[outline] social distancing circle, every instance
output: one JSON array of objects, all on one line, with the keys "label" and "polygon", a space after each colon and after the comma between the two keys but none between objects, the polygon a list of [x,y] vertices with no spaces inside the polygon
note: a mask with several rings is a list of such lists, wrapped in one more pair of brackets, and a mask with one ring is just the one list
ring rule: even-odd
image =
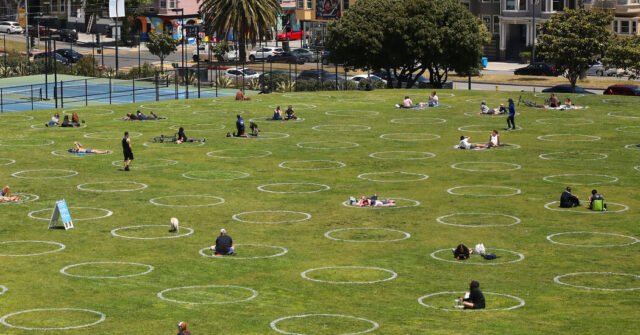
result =
[{"label": "social distancing circle", "polygon": [[[640,275],[638,275],[627,273],[603,272],[576,272],[574,273],[570,273],[554,277],[554,282],[558,284],[580,289],[606,291],[631,291],[640,290]],[[613,287],[593,286],[597,284],[590,285],[586,284],[572,284],[564,281],[574,277],[605,277],[617,282],[614,284],[621,287]],[[599,282],[603,281],[595,279]]]},{"label": "social distancing circle", "polygon": [[549,160],[572,161],[599,160],[608,158],[607,154],[602,153],[586,152],[574,151],[572,152],[556,152],[541,154],[538,157],[541,159]]},{"label": "social distancing circle", "polygon": [[200,171],[189,171],[182,174],[184,178],[196,180],[215,181],[226,181],[238,179],[246,178],[251,175],[248,173],[237,171],[231,171],[209,170],[202,170]]},{"label": "social distancing circle", "polygon": [[521,219],[515,216],[499,213],[455,213],[446,215],[436,218],[436,221],[441,224],[462,227],[480,228],[485,227],[504,227],[516,225],[521,223]]},{"label": "social distancing circle", "polygon": [[98,182],[86,183],[77,185],[77,189],[83,191],[96,192],[101,193],[120,192],[124,192],[139,191],[148,188],[147,184],[137,182],[129,181],[105,181],[103,182]]},{"label": "social distancing circle", "polygon": [[383,134],[379,136],[382,139],[396,141],[405,142],[409,142],[428,141],[440,139],[440,135],[425,133],[389,133],[387,134]]},{"label": "social distancing circle", "polygon": [[60,169],[34,169],[30,170],[24,170],[15,172],[10,175],[16,178],[31,179],[58,179],[71,177],[79,174],[79,172],[74,170]]},{"label": "social distancing circle", "polygon": [[452,249],[448,248],[434,251],[430,255],[430,257],[437,260],[451,263],[484,266],[492,266],[516,263],[524,260],[525,256],[521,253],[514,251],[505,249],[493,248],[486,248],[487,253],[491,253],[499,255],[500,257],[494,260],[485,260],[479,255],[472,255],[471,258],[464,260],[457,260],[453,258]]},{"label": "social distancing circle", "polygon": [[377,159],[386,160],[420,160],[432,158],[436,156],[436,154],[428,152],[410,151],[386,151],[382,152],[376,152],[369,154],[369,157]]},{"label": "social distancing circle", "polygon": [[370,126],[362,125],[343,125],[337,124],[339,125],[319,125],[312,127],[312,129],[317,131],[336,132],[354,132],[367,131],[371,129],[371,127]]},{"label": "social distancing circle", "polygon": [[628,211],[630,207],[624,204],[606,201],[607,207],[607,211],[594,211],[583,207],[569,208],[559,208],[560,201],[551,201],[553,202],[546,203],[543,207],[549,210],[563,212],[572,212],[586,214],[594,214],[617,213]]},{"label": "social distancing circle", "polygon": [[351,204],[349,200],[342,202],[343,206],[352,208],[369,209],[396,209],[412,207],[416,207],[421,205],[420,201],[415,200],[411,199],[394,197],[389,197],[396,202],[396,206],[358,206],[354,204]]},{"label": "social distancing circle", "polygon": [[27,138],[23,139],[17,138],[19,139],[0,139],[0,146],[21,147],[45,146],[52,145],[55,143],[53,140],[45,140],[33,139]]},{"label": "social distancing circle", "polygon": [[580,118],[571,118],[573,119],[565,118],[546,118],[542,119],[537,119],[536,122],[547,125],[554,125],[571,126],[575,126],[593,124],[594,120],[590,119]]},{"label": "social distancing circle", "polygon": [[63,244],[58,242],[49,241],[31,240],[18,240],[14,241],[4,241],[0,242],[0,251],[3,245],[22,244],[44,244],[48,246],[54,246],[58,248],[45,251],[36,252],[30,253],[4,253],[0,252],[0,256],[9,257],[23,257],[38,256],[42,255],[62,251],[67,247]]},{"label": "social distancing circle", "polygon": [[324,184],[310,183],[272,183],[258,186],[257,189],[263,192],[271,193],[284,194],[301,194],[316,193],[329,190],[332,188],[329,186]]},{"label": "social distancing circle", "polygon": [[19,193],[14,193],[12,194],[19,197],[18,201],[16,201],[0,202],[0,206],[1,205],[20,204],[32,202],[39,200],[39,196],[34,194],[25,193],[17,192]]},{"label": "social distancing circle", "polygon": [[[615,247],[628,246],[640,242],[638,238],[621,234],[600,232],[578,231],[574,231],[572,232],[564,232],[552,234],[547,236],[546,239],[550,242],[554,244],[573,247],[597,248],[608,247]],[[567,237],[571,238],[573,236],[574,240],[578,236],[586,236],[584,237],[572,242],[562,242],[562,237]]]},{"label": "social distancing circle", "polygon": [[379,115],[379,112],[375,111],[363,110],[336,110],[332,111],[326,111],[325,114],[330,116],[347,117],[373,117]]},{"label": "social distancing circle", "polygon": [[[112,131],[107,131],[109,132],[101,132],[85,133],[83,136],[86,138],[106,140],[119,140],[123,138],[125,133],[121,133]],[[142,136],[143,136],[143,134],[139,132],[129,132],[129,138],[138,138]]]},{"label": "social distancing circle", "polygon": [[[295,223],[305,221],[311,219],[312,215],[308,213],[284,210],[262,210],[260,211],[253,211],[238,213],[233,215],[232,218],[234,220],[245,223],[264,224],[274,224]],[[273,216],[276,218],[269,220],[261,219],[255,220],[245,219],[244,216],[257,216],[258,218],[267,216]]]},{"label": "social distancing circle", "polygon": [[173,104],[155,105],[157,104],[151,105],[147,105],[143,104],[138,107],[145,109],[151,109],[155,110],[160,109],[179,110],[183,110],[191,108],[191,105],[185,104]]},{"label": "social distancing circle", "polygon": [[[194,229],[187,227],[181,226],[179,229],[184,232],[167,234],[167,228],[169,228],[169,225],[135,225],[133,226],[128,226],[116,228],[111,231],[111,235],[118,237],[130,239],[144,240],[168,239],[185,237],[194,234]],[[145,231],[152,230],[152,234],[161,231],[163,234],[159,236],[148,236],[148,233],[143,233],[147,236],[138,236],[124,235],[121,231],[125,230],[140,231]]]},{"label": "social distancing circle", "polygon": [[[43,331],[58,330],[69,330],[90,327],[100,323],[106,320],[106,314],[98,311],[88,309],[76,308],[42,308],[38,309],[32,309],[11,313],[0,317],[0,323],[7,327],[28,330],[39,330]],[[9,320],[12,317],[32,313],[42,313],[41,317],[31,317],[32,320],[50,320],[52,315],[56,315],[55,320],[62,318],[65,312],[72,312],[87,313],[96,315],[99,317],[97,321],[85,324],[67,326],[49,327],[36,327],[12,324]]]},{"label": "social distancing circle", "polygon": [[425,180],[429,178],[429,176],[425,174],[416,173],[400,171],[394,171],[392,172],[382,172],[364,173],[357,176],[360,179],[376,182],[412,182]]},{"label": "social distancing circle", "polygon": [[[513,196],[521,194],[521,190],[517,188],[513,187],[504,186],[486,185],[472,185],[468,186],[458,186],[451,188],[447,189],[447,193],[454,195],[464,196],[481,197],[500,197]],[[493,190],[493,193],[490,191]]]},{"label": "social distancing circle", "polygon": [[[53,150],[55,151],[51,151],[51,154],[55,156],[63,157],[68,158],[76,158],[93,157],[97,157],[98,155],[97,154],[93,154],[79,153],[70,152],[67,150]],[[113,153],[111,150],[106,150],[106,153],[99,155],[109,155]]]},{"label": "social distancing circle", "polygon": [[338,161],[326,160],[295,160],[293,161],[285,161],[281,162],[278,166],[285,169],[307,171],[328,170],[342,168],[346,166],[346,164],[342,162]]},{"label": "social distancing circle", "polygon": [[306,149],[324,150],[347,149],[354,148],[359,146],[359,144],[354,142],[338,141],[314,141],[310,142],[301,142],[296,144],[298,147]]},{"label": "social distancing circle", "polygon": [[[107,209],[94,207],[90,207],[70,206],[69,209],[71,213],[74,213],[74,217],[73,221],[77,221],[96,220],[106,218],[114,214],[113,212]],[[50,214],[52,209],[45,209],[28,212],[28,217],[35,219],[42,220],[50,220],[49,212]],[[103,213],[103,215],[89,216],[82,216],[87,214],[86,212],[94,213],[99,212]],[[41,213],[47,213],[47,217],[38,216]]]},{"label": "social distancing circle", "polygon": [[[88,262],[73,264],[63,267],[59,272],[66,276],[82,278],[93,279],[111,279],[126,278],[145,275],[153,271],[154,267],[150,265],[141,263],[125,262],[114,261],[110,262]],[[145,269],[143,271],[135,272],[131,274],[113,275],[84,275],[70,272],[70,270],[76,268],[96,266],[112,266],[114,265],[124,267],[133,267],[131,268],[141,267]]]},{"label": "social distancing circle", "polygon": [[[167,159],[145,159],[144,161],[138,162],[137,161],[130,166],[130,168],[135,170],[140,169],[146,169],[155,168],[166,167],[178,164],[179,162],[175,160]],[[117,161],[112,161],[112,166],[122,166],[123,162],[119,160]]]},{"label": "social distancing circle", "polygon": [[[157,293],[157,297],[163,300],[171,302],[185,304],[208,305],[217,305],[238,303],[252,300],[258,296],[258,292],[251,288],[233,285],[198,285],[196,286],[187,286],[171,288],[163,290]],[[180,291],[195,291],[205,291],[209,290],[225,292],[234,291],[242,292],[240,297],[233,299],[218,301],[207,300],[201,301],[192,301],[173,299],[165,296],[171,292]],[[186,294],[186,296],[193,297],[196,295],[192,294]],[[223,296],[222,294],[218,294],[218,297]],[[206,293],[205,298],[206,300]]]},{"label": "social distancing circle", "polygon": [[579,134],[550,134],[548,135],[542,135],[537,137],[538,140],[546,141],[561,142],[580,142],[597,141],[602,138],[598,136]]},{"label": "social distancing circle", "polygon": [[[308,280],[321,283],[336,284],[371,284],[384,282],[393,280],[393,279],[397,278],[398,274],[392,270],[378,267],[360,266],[328,266],[326,267],[314,268],[306,270],[300,273],[301,277]],[[351,275],[362,275],[367,272],[377,272],[383,276],[381,279],[363,280],[340,280],[322,279],[316,278],[322,276],[321,272],[325,271],[335,273],[344,272],[347,277]],[[311,273],[315,273],[316,277],[312,277]]]},{"label": "social distancing circle", "polygon": [[[409,233],[399,230],[387,228],[341,228],[328,231],[324,234],[326,238],[337,241],[360,243],[379,243],[396,242],[408,239],[412,236]],[[350,234],[354,237],[348,238],[340,238],[333,235],[340,235],[340,233],[345,233],[348,235]]]},{"label": "social distancing circle", "polygon": [[[474,133],[490,133],[497,128],[496,127],[495,125],[466,125],[468,126],[464,126],[457,128],[460,131]],[[519,126],[514,130],[511,131],[518,131],[522,130],[522,127]]]},{"label": "social distancing circle", "polygon": [[512,163],[503,162],[487,161],[477,161],[473,162],[469,161],[470,162],[462,162],[456,163],[451,165],[451,169],[452,168],[465,171],[474,172],[487,172],[491,173],[496,172],[501,172],[518,170],[522,168],[522,166],[518,164]]},{"label": "social distancing circle", "polygon": [[[491,292],[482,292],[486,296],[493,296],[506,298],[514,301],[514,304],[509,306],[503,307],[479,309],[460,309],[452,307],[444,307],[445,301],[447,306],[452,304],[456,297],[462,296],[466,292],[455,291],[453,292],[439,292],[428,294],[418,298],[418,303],[423,306],[443,311],[452,312],[478,312],[501,311],[507,311],[516,309],[525,306],[525,302],[523,299],[513,295]],[[434,296],[441,304],[429,303],[429,300],[433,300]],[[446,296],[442,298],[439,296]]]},{"label": "social distancing circle", "polygon": [[422,117],[414,117],[410,118],[405,118],[393,119],[389,122],[393,123],[400,124],[425,125],[436,124],[441,124],[447,122],[447,120],[445,119],[440,118]]},{"label": "social distancing circle", "polygon": [[208,195],[174,195],[170,196],[166,196],[158,197],[148,200],[152,204],[158,206],[181,208],[202,207],[212,206],[219,205],[225,203],[225,199],[216,196]]},{"label": "social distancing circle", "polygon": [[12,164],[16,163],[16,160],[7,158],[0,158],[0,166],[3,166]]},{"label": "social distancing circle", "polygon": [[268,156],[272,154],[272,151],[261,150],[257,150],[245,149],[247,150],[239,149],[222,149],[224,150],[219,150],[208,152],[207,151],[206,155],[213,158],[234,159],[260,158]]},{"label": "social distancing circle", "polygon": [[[618,181],[619,179],[613,176],[601,174],[560,174],[558,175],[552,175],[543,177],[543,180],[549,182],[553,183],[557,183],[565,185],[569,184],[574,185],[596,185],[608,183],[613,183]],[[569,180],[562,180],[567,179]]]},{"label": "social distancing circle", "polygon": [[5,286],[4,285],[0,285],[0,295],[2,295],[6,293],[9,289]]},{"label": "social distancing circle", "polygon": [[[310,333],[304,333],[305,330],[296,330],[288,331],[281,329],[282,325],[278,324],[291,320],[303,320],[323,318],[336,319],[344,319],[360,323],[364,323],[370,325],[365,330],[345,330],[344,327],[340,329],[331,330],[333,334],[342,335],[353,335],[364,334],[372,332],[379,328],[379,324],[374,321],[365,318],[339,314],[303,314],[301,315],[295,315],[278,318],[270,323],[271,328],[275,331],[282,334],[297,335],[310,335],[315,333],[315,330],[310,330]],[[313,321],[301,321],[305,324]],[[350,331],[347,333],[343,333],[343,331]]]},{"label": "social distancing circle", "polygon": [[[204,257],[207,257],[217,259],[240,260],[260,259],[269,258],[279,257],[284,255],[288,253],[288,249],[280,246],[275,246],[260,244],[234,244],[235,251],[242,253],[239,255],[235,255],[232,257],[216,256],[212,250],[208,247],[199,250],[199,254]],[[261,255],[251,256],[251,250],[257,250],[263,249],[267,249],[268,253],[265,255]]]}]

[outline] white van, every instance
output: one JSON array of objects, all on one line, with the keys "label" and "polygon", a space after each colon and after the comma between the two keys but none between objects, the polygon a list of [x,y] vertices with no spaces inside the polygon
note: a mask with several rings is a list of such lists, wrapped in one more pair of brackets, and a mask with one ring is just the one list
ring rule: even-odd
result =
[{"label": "white van", "polygon": [[228,44],[229,51],[222,54],[216,54],[214,50],[215,50],[215,44],[200,44],[198,47],[199,51],[195,49],[192,53],[192,57],[193,61],[198,61],[198,52],[199,54],[200,61],[231,61],[238,60],[239,56],[238,54],[238,50],[235,44]]}]

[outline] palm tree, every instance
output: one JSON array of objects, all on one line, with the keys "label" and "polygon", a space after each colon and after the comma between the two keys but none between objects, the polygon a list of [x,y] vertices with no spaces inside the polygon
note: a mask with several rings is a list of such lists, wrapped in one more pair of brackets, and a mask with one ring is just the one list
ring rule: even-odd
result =
[{"label": "palm tree", "polygon": [[246,46],[248,42],[254,47],[259,39],[260,40],[268,36],[269,28],[274,26],[281,10],[281,8],[278,0],[200,0],[200,12],[205,15],[205,30],[210,33],[215,33],[219,36],[227,37],[228,33],[233,32],[239,44],[240,51],[239,56],[241,61],[246,60]]}]

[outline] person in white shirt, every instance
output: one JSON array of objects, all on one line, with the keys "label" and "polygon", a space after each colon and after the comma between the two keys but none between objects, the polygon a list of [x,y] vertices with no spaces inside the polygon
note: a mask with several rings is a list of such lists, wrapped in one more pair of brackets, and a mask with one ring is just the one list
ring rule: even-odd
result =
[{"label": "person in white shirt", "polygon": [[434,90],[429,98],[429,107],[435,107],[439,105],[439,99],[435,91]]},{"label": "person in white shirt", "polygon": [[500,139],[499,134],[497,130],[493,130],[490,136],[490,140],[488,144],[487,145],[488,148],[496,147],[500,146]]},{"label": "person in white shirt", "polygon": [[469,142],[470,138],[470,137],[462,135],[460,137],[460,141],[458,147],[460,149],[469,149],[484,148],[488,147],[484,144],[474,144]]}]

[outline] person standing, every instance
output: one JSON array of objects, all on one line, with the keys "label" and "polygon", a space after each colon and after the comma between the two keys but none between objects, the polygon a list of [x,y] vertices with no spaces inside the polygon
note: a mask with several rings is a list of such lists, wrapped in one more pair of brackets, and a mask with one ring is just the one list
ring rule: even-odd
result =
[{"label": "person standing", "polygon": [[224,228],[220,230],[220,235],[216,238],[215,245],[210,248],[215,251],[215,255],[224,255],[222,256],[231,255],[235,255],[234,252],[233,242],[232,237],[228,235],[226,230]]},{"label": "person standing", "polygon": [[509,98],[508,101],[509,105],[508,108],[509,113],[508,115],[507,122],[508,128],[507,126],[506,130],[516,130],[515,120],[515,116],[516,112],[515,109],[515,105],[513,99]]},{"label": "person standing", "polygon": [[123,170],[126,171],[130,171],[129,166],[131,162],[134,158],[132,150],[132,145],[129,137],[129,133],[125,131],[123,139],[121,141],[123,149],[124,161],[124,166]]}]

